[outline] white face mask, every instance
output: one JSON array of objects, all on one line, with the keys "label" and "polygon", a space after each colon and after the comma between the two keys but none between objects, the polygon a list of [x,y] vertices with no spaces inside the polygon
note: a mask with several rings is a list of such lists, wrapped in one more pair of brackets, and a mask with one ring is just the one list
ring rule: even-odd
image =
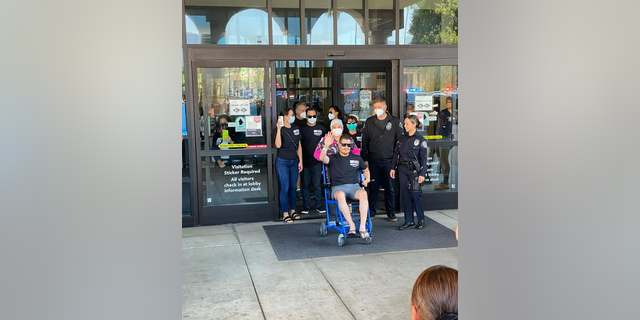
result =
[{"label": "white face mask", "polygon": [[332,129],[332,134],[337,137],[341,135],[343,131],[342,128],[335,128],[337,129]]},{"label": "white face mask", "polygon": [[331,113],[329,113],[328,116],[329,120],[333,120],[335,117],[335,115]]},{"label": "white face mask", "polygon": [[302,112],[299,116],[301,118],[306,118],[306,112]]},{"label": "white face mask", "polygon": [[377,116],[382,116],[384,114],[384,110],[382,109],[375,109],[375,112]]},{"label": "white face mask", "polygon": [[317,120],[317,118],[311,118],[307,120],[309,121],[308,122],[312,124],[315,124]]}]

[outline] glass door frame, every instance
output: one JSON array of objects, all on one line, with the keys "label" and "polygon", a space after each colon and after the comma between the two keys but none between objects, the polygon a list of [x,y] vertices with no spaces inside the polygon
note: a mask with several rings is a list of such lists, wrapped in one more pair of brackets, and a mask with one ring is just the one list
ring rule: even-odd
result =
[{"label": "glass door frame", "polygon": [[[458,209],[458,191],[451,191],[449,192],[443,192],[423,193],[422,197],[424,210],[433,210]],[[404,73],[404,67],[418,67],[441,66],[458,66],[458,59],[399,59],[398,82],[398,92],[403,92],[402,84],[405,82]],[[429,141],[428,143],[430,147],[457,147],[458,145],[457,137],[455,140],[441,141]],[[401,94],[398,98],[398,109],[402,105],[403,110],[406,103],[405,96]]]},{"label": "glass door frame", "polygon": [[195,151],[195,158],[190,162],[196,166],[195,174],[192,178],[192,193],[196,194],[197,216],[196,225],[207,225],[229,223],[262,221],[269,220],[275,211],[274,188],[268,188],[268,203],[227,205],[221,206],[204,206],[202,168],[202,157],[209,157],[227,155],[267,155],[267,179],[272,182],[275,178],[274,165],[272,154],[271,123],[272,116],[271,97],[270,65],[268,60],[192,60],[189,65],[191,84],[191,103],[190,112],[194,115],[191,122],[192,128],[199,128],[199,112],[197,104],[198,91],[197,68],[262,67],[264,71],[265,120],[266,134],[266,149],[216,150],[201,150],[201,135],[194,130],[192,147]]}]

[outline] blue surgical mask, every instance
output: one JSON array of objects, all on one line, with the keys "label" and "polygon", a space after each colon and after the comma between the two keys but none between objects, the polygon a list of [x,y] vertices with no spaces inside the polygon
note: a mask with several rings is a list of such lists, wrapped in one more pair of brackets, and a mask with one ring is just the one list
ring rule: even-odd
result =
[{"label": "blue surgical mask", "polygon": [[295,119],[295,117],[291,116],[289,120],[289,123],[292,124],[294,123]]},{"label": "blue surgical mask", "polygon": [[308,119],[308,122],[313,125],[314,124],[316,123],[317,119],[318,118],[312,118]]},{"label": "blue surgical mask", "polygon": [[347,124],[347,128],[351,131],[356,130],[357,124]]}]

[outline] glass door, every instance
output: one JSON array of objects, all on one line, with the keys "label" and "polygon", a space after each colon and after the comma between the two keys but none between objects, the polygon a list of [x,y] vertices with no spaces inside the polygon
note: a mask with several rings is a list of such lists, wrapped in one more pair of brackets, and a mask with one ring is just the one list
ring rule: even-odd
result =
[{"label": "glass door", "polygon": [[199,130],[197,149],[198,178],[198,201],[200,208],[200,225],[271,220],[273,216],[273,192],[269,186],[273,180],[270,133],[270,101],[269,90],[268,61],[231,61],[199,62],[193,62],[194,88],[195,114],[199,116],[198,124]]}]

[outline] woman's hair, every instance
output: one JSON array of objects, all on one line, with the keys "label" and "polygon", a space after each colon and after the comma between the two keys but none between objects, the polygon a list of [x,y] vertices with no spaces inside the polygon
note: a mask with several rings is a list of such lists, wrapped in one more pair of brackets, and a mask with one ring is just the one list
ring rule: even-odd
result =
[{"label": "woman's hair", "polygon": [[343,116],[342,112],[338,106],[337,106],[334,105],[329,108],[329,112],[332,108],[337,114],[335,118],[336,119],[342,119],[343,117]]},{"label": "woman's hair", "polygon": [[283,116],[288,116],[289,112],[294,110],[291,108],[286,107],[286,108],[283,109],[279,114],[279,115],[285,117]]},{"label": "woman's hair", "polygon": [[412,123],[416,124],[416,129],[420,129],[422,126],[422,125],[419,121],[417,116],[415,115],[408,115],[406,118],[410,120]]},{"label": "woman's hair", "polygon": [[411,305],[415,307],[422,320],[434,320],[445,313],[458,313],[458,270],[441,265],[437,265],[424,270],[418,277],[413,287],[411,299]]},{"label": "woman's hair", "polygon": [[358,118],[357,117],[353,115],[349,115],[347,118],[347,123],[350,119],[351,120],[357,123],[358,122]]}]

